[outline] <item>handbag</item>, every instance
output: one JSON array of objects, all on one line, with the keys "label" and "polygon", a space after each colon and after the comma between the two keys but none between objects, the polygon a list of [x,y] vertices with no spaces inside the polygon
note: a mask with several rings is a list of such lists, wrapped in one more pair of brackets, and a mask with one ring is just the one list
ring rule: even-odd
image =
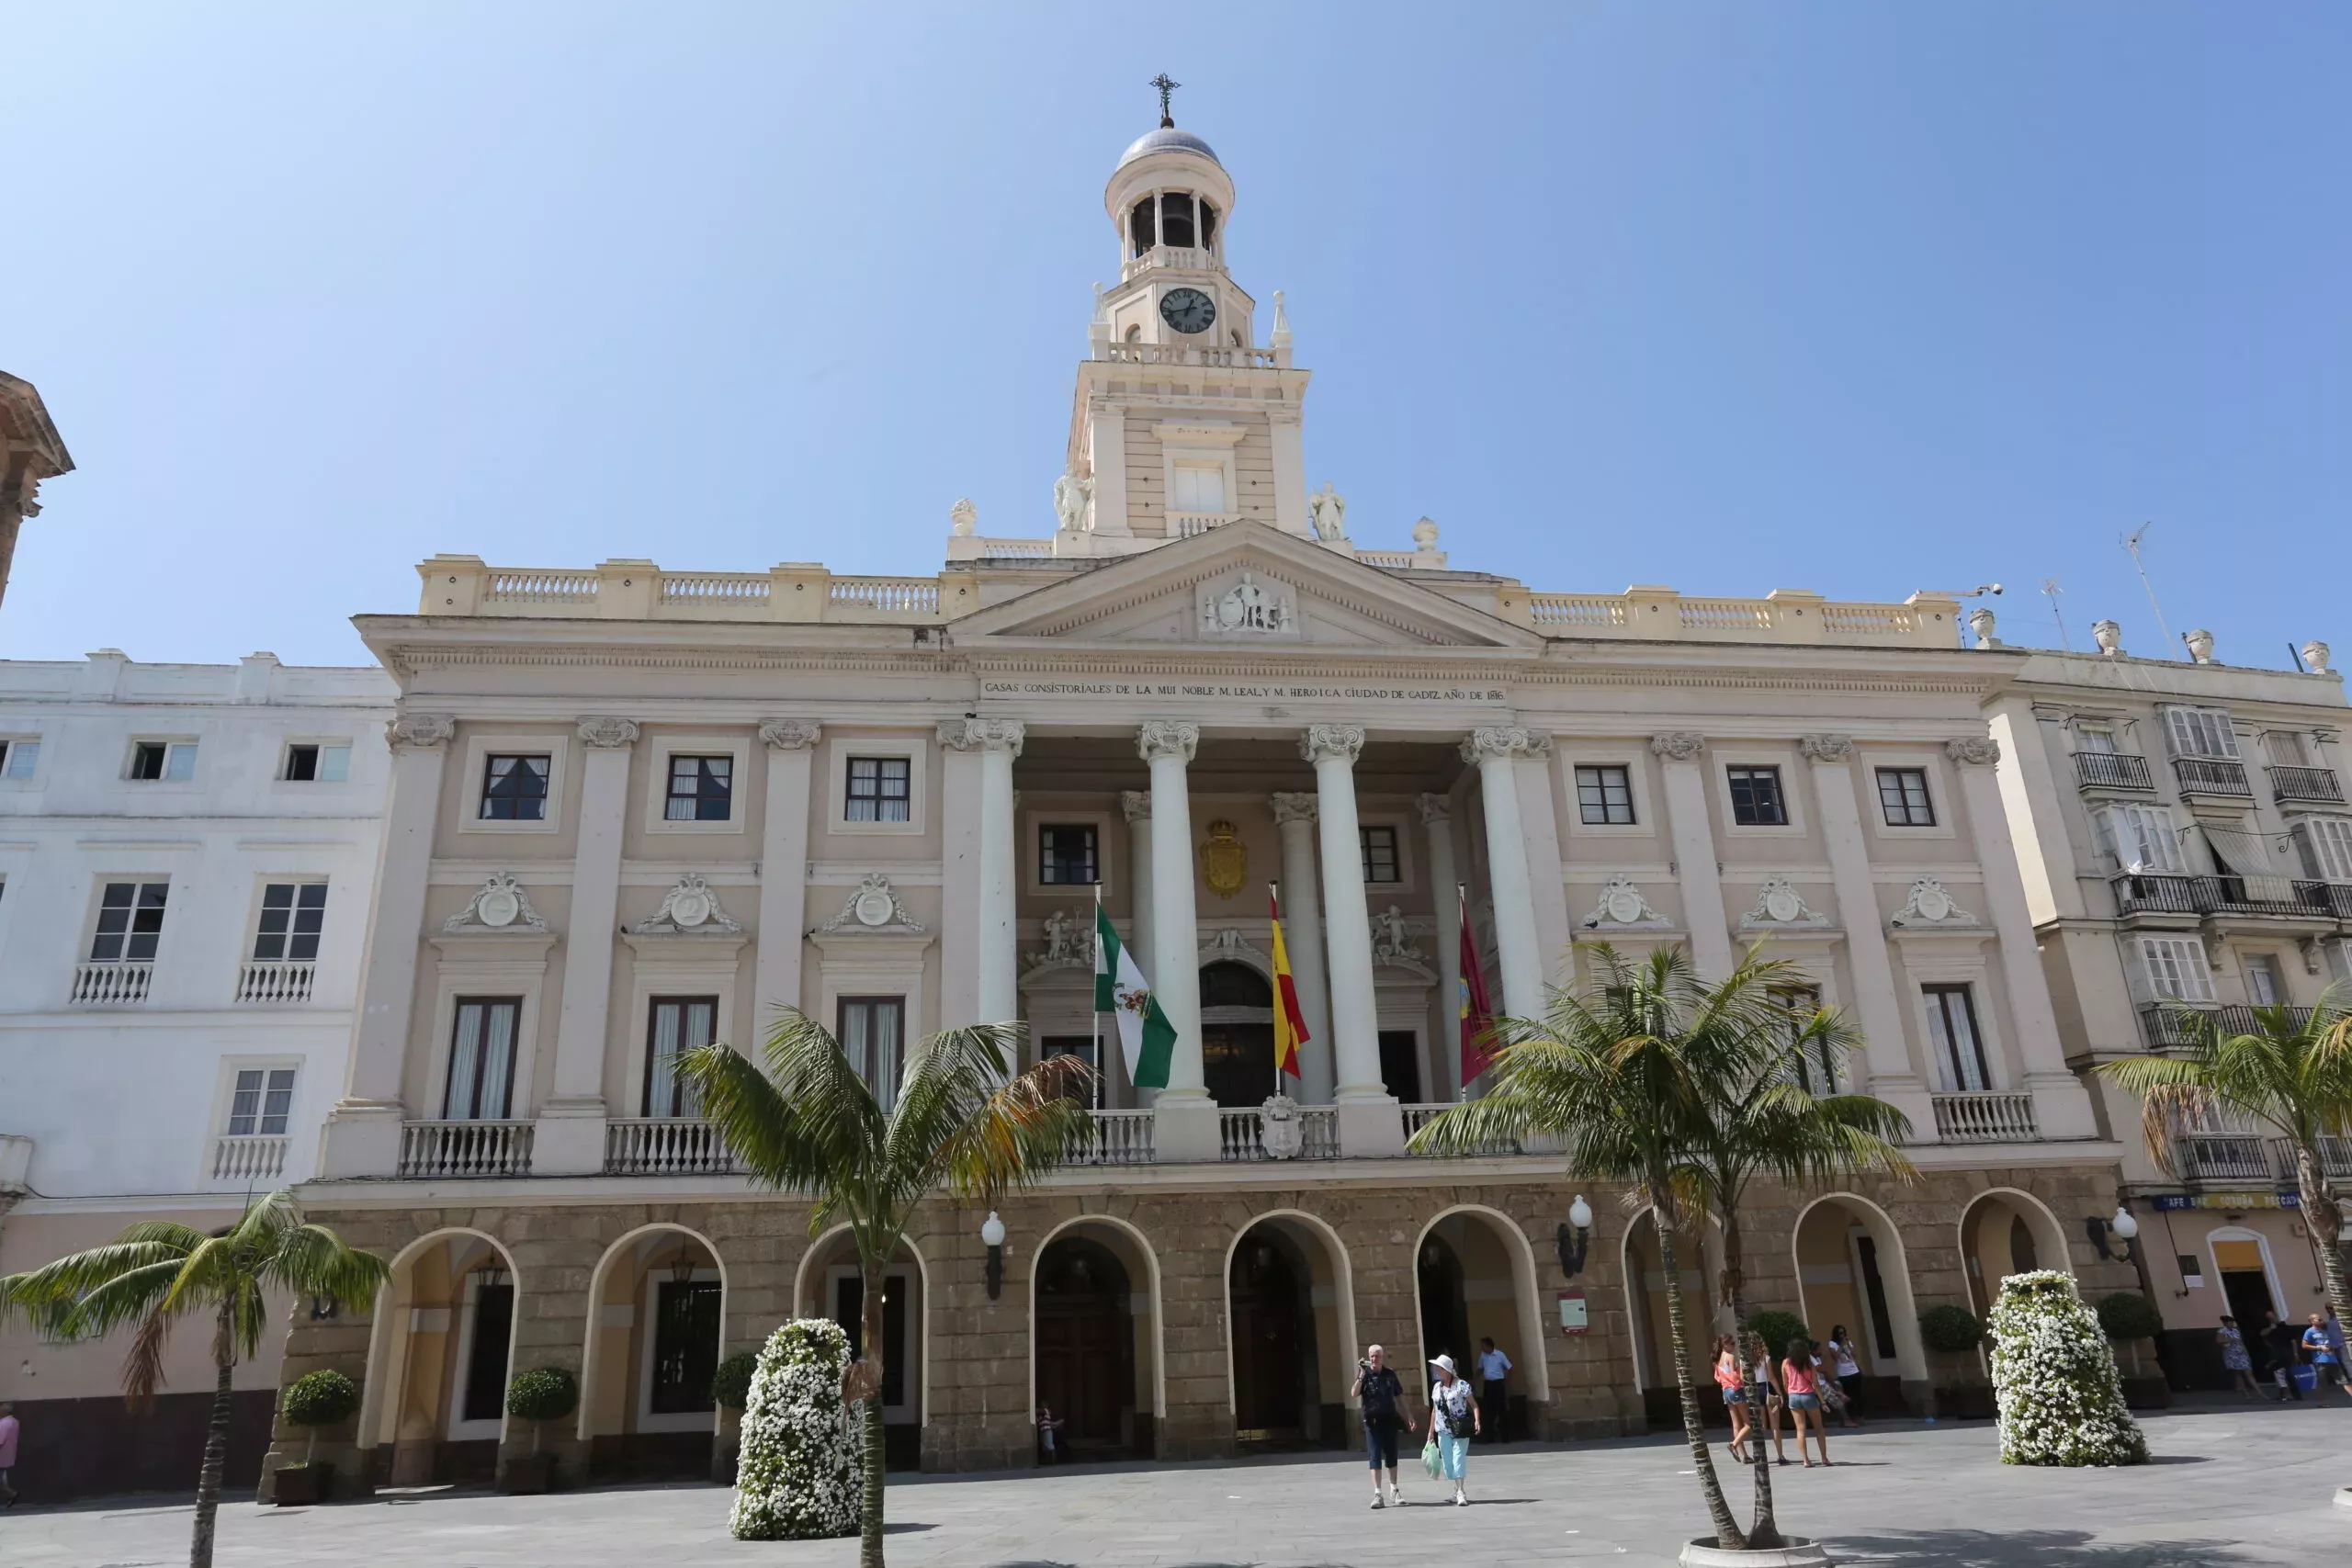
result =
[{"label": "handbag", "polygon": [[1427,1473],[1433,1479],[1441,1477],[1442,1471],[1442,1461],[1440,1448],[1436,1438],[1432,1433],[1422,1451],[1422,1461]]}]

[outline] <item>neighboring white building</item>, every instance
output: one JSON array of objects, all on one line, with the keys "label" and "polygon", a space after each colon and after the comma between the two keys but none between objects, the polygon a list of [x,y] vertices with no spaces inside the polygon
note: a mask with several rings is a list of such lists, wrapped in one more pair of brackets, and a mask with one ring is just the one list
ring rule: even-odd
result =
[{"label": "neighboring white building", "polygon": [[[265,652],[228,665],[140,664],[109,649],[79,662],[0,662],[0,1274],[37,1266],[156,1215],[209,1226],[232,1218],[245,1193],[306,1180],[315,1168],[321,1122],[342,1089],[356,981],[378,858],[393,682],[377,669],[289,669]],[[74,1472],[107,1448],[91,1427],[119,1419],[120,1338],[82,1347],[43,1343],[21,1327],[0,1332],[0,1399],[18,1402],[29,1467],[58,1452],[70,1470],[33,1478],[45,1496],[85,1484]],[[176,1337],[166,1400],[209,1401],[208,1337],[193,1329]],[[283,1337],[273,1335],[261,1358],[237,1374],[265,1422]],[[159,1453],[172,1485],[186,1418],[169,1409],[135,1448]]]}]

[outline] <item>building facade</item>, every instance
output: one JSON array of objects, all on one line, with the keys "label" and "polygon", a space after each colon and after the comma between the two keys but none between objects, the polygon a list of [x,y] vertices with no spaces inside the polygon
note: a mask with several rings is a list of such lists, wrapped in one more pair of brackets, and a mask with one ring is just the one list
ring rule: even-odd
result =
[{"label": "building facade", "polygon": [[[378,670],[288,668],[263,653],[229,667],[138,663],[109,649],[77,663],[0,662],[0,1275],[111,1239],[132,1221],[163,1216],[206,1227],[233,1220],[246,1196],[313,1176],[322,1122],[343,1085],[379,846],[394,684]],[[208,1337],[195,1328],[175,1337],[156,1425],[128,1427],[119,1393],[122,1343],[51,1344],[21,1325],[0,1327],[0,1400],[15,1401],[25,1424],[22,1484],[52,1497],[74,1489],[184,1484],[200,1453],[212,1380]],[[260,1359],[238,1369],[241,1468],[252,1474],[269,1418],[283,1339],[274,1335]]]},{"label": "building facade", "polygon": [[[1492,1335],[1518,1361],[1518,1420],[1545,1437],[1640,1430],[1669,1384],[1657,1248],[1648,1220],[1540,1150],[1432,1160],[1405,1152],[1411,1129],[1461,1092],[1453,1041],[1460,901],[1502,1008],[1527,1016],[1579,976],[1578,941],[1686,945],[1709,975],[1759,941],[1862,1027],[1868,1048],[1826,1069],[1909,1115],[1919,1181],[1763,1195],[1748,1224],[1752,1299],[1855,1329],[1883,1398],[1923,1399],[1933,1379],[1916,1314],[1936,1302],[1976,1303],[2013,1266],[2069,1267],[2095,1292],[2133,1280],[2090,1247],[2081,1221],[2115,1208],[2118,1148],[2065,1057],[1984,716],[2025,660],[1961,645],[1952,597],[1856,604],[1786,589],[1756,600],[1556,592],[1452,561],[1425,519],[1408,551],[1361,547],[1331,487],[1308,491],[1299,444],[1306,387],[1279,304],[1265,342],[1226,263],[1235,186],[1205,142],[1166,125],[1128,150],[1105,191],[1123,269],[1096,302],[1050,536],[988,538],[961,502],[937,572],[849,578],[801,562],[754,573],[668,570],[647,559],[525,570],[448,555],[424,562],[418,613],[357,621],[400,689],[380,868],[349,1070],[306,1199],[316,1214],[395,1263],[390,1293],[370,1315],[294,1323],[284,1373],[333,1364],[365,1381],[367,1403],[340,1457],[402,1483],[487,1472],[511,1430],[499,1397],[512,1371],[560,1364],[582,1377],[580,1414],[547,1438],[598,1474],[699,1467],[709,1446],[708,1368],[797,1313],[856,1317],[858,1280],[843,1235],[808,1234],[807,1204],[754,1190],[673,1078],[676,1052],[714,1038],[752,1050],[779,1005],[823,1021],[886,1101],[912,1045],[943,1025],[1021,1018],[1033,1053],[1096,1052],[1088,931],[1098,897],[1140,958],[1179,1035],[1170,1087],[1137,1092],[1110,1054],[1094,1156],[1005,1205],[1001,1280],[992,1284],[979,1213],[927,1204],[886,1300],[888,1423],[897,1461],[943,1470],[1030,1462],[1039,1403],[1065,1416],[1073,1450],[1183,1458],[1347,1438],[1349,1371],[1368,1340],[1418,1361]],[[1266,887],[1278,885],[1308,1025],[1295,1141],[1274,1132]],[[1561,1228],[1577,1190],[1600,1216],[1586,1248]]]},{"label": "building facade", "polygon": [[[2292,1158],[2260,1129],[2227,1120],[2168,1129],[2168,1170],[2146,1148],[2139,1103],[2096,1075],[2098,1064],[2185,1043],[2188,1010],[2210,1016],[2233,1033],[2255,1029],[2254,1007],[2287,1006],[2306,1020],[2328,986],[2352,979],[2352,818],[2339,740],[2350,713],[2324,643],[2305,644],[2301,673],[2213,663],[2210,636],[2191,633],[2196,662],[2130,657],[2113,623],[2101,623],[2102,652],[2034,652],[1991,713],[2004,755],[2001,781],[2068,1057],[2086,1074],[2104,1126],[2120,1147],[2125,1191],[2141,1219],[2139,1252],[2148,1293],[2165,1312],[2175,1381],[2227,1385],[2212,1332],[2225,1313],[2251,1333],[2271,1310],[2293,1323],[2324,1305],[2316,1244],[2301,1219]],[[2352,1147],[2335,1140],[2324,1148],[2332,1179],[2352,1179]]]}]

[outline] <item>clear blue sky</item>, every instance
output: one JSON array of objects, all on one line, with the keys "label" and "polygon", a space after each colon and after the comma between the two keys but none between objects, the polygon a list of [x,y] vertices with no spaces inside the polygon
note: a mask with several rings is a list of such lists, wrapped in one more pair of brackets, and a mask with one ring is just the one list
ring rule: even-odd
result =
[{"label": "clear blue sky", "polygon": [[2145,654],[2162,646],[2118,535],[2150,519],[2149,558],[2172,629],[2213,628],[2224,660],[2278,666],[2314,634],[2352,660],[2345,519],[2352,446],[2352,231],[2344,84],[2352,6],[2154,3],[944,6],[728,4],[70,5],[4,0],[0,135],[13,171],[0,280],[0,367],[36,381],[79,463],[24,531],[0,655],[57,659],[115,644],[141,659],[363,660],[348,615],[414,608],[414,562],[443,549],[531,567],[636,555],[714,570],[815,558],[853,573],[936,570],[953,500],[974,497],[986,533],[1046,535],[1092,283],[1117,265],[1100,192],[1120,150],[1154,121],[1153,73],[1179,78],[1178,122],[1212,141],[1239,185],[1230,254],[1246,288],[1286,290],[1308,397],[1308,482],[1336,481],[1362,542],[1400,548],[1416,516],[1437,517],[1455,561],[1555,589],[1752,593],[1785,585],[1863,599],[2000,580],[2005,636],[2055,641],[2040,579],[2059,575],[2076,647],[2104,614]]}]

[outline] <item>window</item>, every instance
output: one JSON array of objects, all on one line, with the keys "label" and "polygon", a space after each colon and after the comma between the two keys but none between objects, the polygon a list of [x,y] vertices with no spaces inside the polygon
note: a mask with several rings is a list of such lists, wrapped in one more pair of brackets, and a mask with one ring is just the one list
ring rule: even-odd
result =
[{"label": "window", "polygon": [[650,1415],[688,1414],[713,1410],[712,1384],[718,1362],[722,1286],[717,1280],[679,1280],[657,1276],[651,1370],[647,1402]]},{"label": "window", "polygon": [[518,998],[461,998],[457,1003],[444,1114],[447,1120],[504,1120],[509,1114],[517,1023],[521,1003]]},{"label": "window", "polygon": [[1097,828],[1091,824],[1052,824],[1039,827],[1039,883],[1049,885],[1094,885],[1100,882],[1097,854]]},{"label": "window", "polygon": [[837,1038],[853,1069],[867,1085],[886,1115],[893,1109],[900,1074],[904,1014],[903,997],[846,997],[840,998]]},{"label": "window", "polygon": [[1885,825],[1892,827],[1932,827],[1937,822],[1929,797],[1926,770],[1917,768],[1879,768],[1875,773]]},{"label": "window", "polygon": [[1130,230],[1135,254],[1139,257],[1157,245],[1157,209],[1156,197],[1147,196],[1131,209]]},{"label": "window", "polygon": [[469,1275],[467,1297],[470,1306],[460,1419],[465,1422],[496,1422],[503,1416],[507,1393],[507,1371],[514,1315],[514,1288],[507,1273],[501,1268],[481,1266]]},{"label": "window", "polygon": [[699,1116],[699,1106],[691,1085],[678,1077],[677,1059],[685,1052],[709,1044],[714,1040],[717,998],[656,998],[650,1004],[643,1115],[659,1118]]},{"label": "window", "polygon": [[1221,464],[1179,462],[1172,467],[1173,493],[1170,509],[1178,513],[1225,516],[1227,513],[1225,469]]},{"label": "window", "polygon": [[732,755],[701,756],[673,755],[670,759],[668,790],[664,816],[668,821],[727,821],[731,815]]},{"label": "window", "polygon": [[273,883],[265,886],[263,902],[252,954],[254,963],[309,963],[316,961],[329,885],[319,883]]},{"label": "window", "polygon": [[129,777],[135,781],[187,782],[194,778],[198,746],[193,741],[134,741]]},{"label": "window", "polygon": [[2120,869],[2129,872],[2177,874],[2186,869],[2169,811],[2164,807],[2120,804],[2105,807],[2092,814],[2101,849]]},{"label": "window", "polygon": [[904,757],[850,757],[847,761],[846,820],[855,822],[906,822],[910,820],[910,759]]},{"label": "window", "polygon": [[1161,196],[1160,230],[1163,243],[1170,247],[1192,248],[1195,243],[1193,200],[1189,194],[1170,192]]},{"label": "window", "polygon": [[2167,739],[2174,755],[2195,758],[2234,759],[2240,756],[2231,718],[2225,710],[2177,707],[2165,709]]},{"label": "window", "polygon": [[546,818],[551,760],[550,755],[492,754],[487,758],[480,816],[482,820],[541,821]]},{"label": "window", "polygon": [[2295,825],[2291,831],[2306,875],[2313,879],[2334,882],[2352,882],[2352,819],[2323,817],[2308,818]]},{"label": "window", "polygon": [[2116,737],[2112,729],[2105,727],[2086,727],[2077,729],[2077,751],[2109,755],[2117,753]]},{"label": "window", "polygon": [[2155,999],[2201,1003],[2213,1001],[2215,994],[2200,942],[2192,938],[2143,936],[2139,939],[2141,964],[2149,995]]},{"label": "window", "polygon": [[1814,1095],[1830,1095],[1841,1092],[1836,1051],[1824,1041],[1804,1038],[1805,1029],[1821,1009],[1820,991],[1811,987],[1781,987],[1770,989],[1770,998],[1786,1011],[1792,1064],[1800,1086]]},{"label": "window", "polygon": [[2248,954],[2245,959],[2245,973],[2249,1002],[2257,1007],[2280,1006],[2285,1000],[2283,983],[2276,958],[2266,954]]},{"label": "window", "polygon": [[1784,826],[1788,821],[1778,766],[1727,768],[1727,779],[1735,824],[1747,826]]},{"label": "window", "polygon": [[1630,786],[1630,769],[1620,765],[1579,765],[1574,770],[1582,822],[1587,825],[1627,825],[1635,822]]},{"label": "window", "polygon": [[1989,1074],[1973,1009],[1972,987],[1965,983],[1924,986],[1931,1038],[1937,1056],[1945,1066],[1951,1089],[1963,1091],[1981,1091],[1990,1088]]},{"label": "window", "polygon": [[2262,738],[2265,755],[2271,765],[2284,767],[2306,766],[2307,761],[2302,737],[2298,731],[2274,731],[2266,732]]},{"label": "window", "polygon": [[342,743],[298,743],[288,745],[282,778],[289,782],[345,782],[348,777],[350,745]]},{"label": "window", "polygon": [[226,1131],[230,1137],[285,1135],[297,1068],[247,1068],[237,1071]]},{"label": "window", "polygon": [[88,961],[100,964],[151,962],[154,958],[164,920],[168,883],[135,883],[122,882],[105,885]]},{"label": "window", "polygon": [[28,780],[35,775],[41,747],[40,740],[34,739],[0,739],[0,778],[11,780]]},{"label": "window", "polygon": [[1363,869],[1363,880],[1368,884],[1396,884],[1401,881],[1396,829],[1390,826],[1365,826],[1359,829],[1360,846]]}]

